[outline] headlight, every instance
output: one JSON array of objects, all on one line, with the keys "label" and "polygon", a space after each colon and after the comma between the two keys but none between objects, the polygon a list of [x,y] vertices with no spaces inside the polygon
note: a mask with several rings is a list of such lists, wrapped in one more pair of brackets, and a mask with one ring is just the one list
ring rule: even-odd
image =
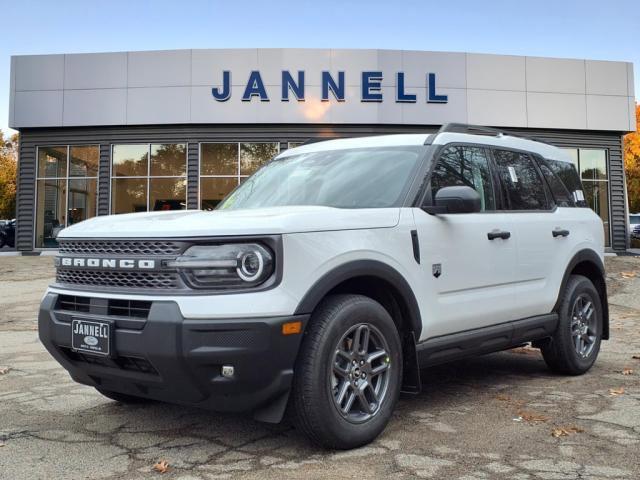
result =
[{"label": "headlight", "polygon": [[257,243],[243,244],[231,244],[192,246],[174,261],[167,262],[167,267],[174,267],[184,274],[191,287],[202,289],[226,289],[255,287],[263,283],[273,275],[274,269],[274,256],[268,248]]}]

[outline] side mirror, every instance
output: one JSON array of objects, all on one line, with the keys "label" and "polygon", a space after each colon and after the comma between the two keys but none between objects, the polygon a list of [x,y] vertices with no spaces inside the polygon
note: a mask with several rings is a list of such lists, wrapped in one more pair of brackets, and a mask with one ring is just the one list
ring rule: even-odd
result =
[{"label": "side mirror", "polygon": [[475,213],[481,211],[481,199],[476,190],[468,186],[451,186],[444,187],[437,191],[435,198],[435,206],[426,206],[422,208],[425,212],[430,214],[447,213]]}]

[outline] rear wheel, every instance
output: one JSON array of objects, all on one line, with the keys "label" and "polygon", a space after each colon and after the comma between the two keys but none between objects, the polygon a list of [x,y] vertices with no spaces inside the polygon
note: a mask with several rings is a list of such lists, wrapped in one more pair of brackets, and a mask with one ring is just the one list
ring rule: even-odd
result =
[{"label": "rear wheel", "polygon": [[130,404],[147,403],[152,401],[145,398],[129,395],[102,389],[96,388],[99,393],[108,398],[115,401],[126,404]]},{"label": "rear wheel", "polygon": [[595,362],[599,352],[602,334],[602,308],[599,295],[592,282],[587,278],[581,275],[571,275],[568,280],[560,303],[558,328],[549,342],[542,346],[541,350],[545,361],[550,369],[559,373],[577,375],[587,372]]},{"label": "rear wheel", "polygon": [[3,248],[6,242],[4,235],[0,235],[0,248]]},{"label": "rear wheel", "polygon": [[296,424],[313,442],[324,447],[340,449],[354,448],[371,442],[382,432],[389,420],[399,395],[402,375],[402,351],[397,329],[388,312],[378,303],[367,297],[359,295],[337,295],[328,297],[321,303],[313,314],[300,351],[293,384],[292,399]]}]

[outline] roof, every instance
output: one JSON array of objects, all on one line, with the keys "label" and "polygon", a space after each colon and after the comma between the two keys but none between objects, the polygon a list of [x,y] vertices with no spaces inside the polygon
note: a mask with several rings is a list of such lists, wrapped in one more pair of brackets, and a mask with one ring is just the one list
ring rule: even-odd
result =
[{"label": "roof", "polygon": [[562,161],[571,162],[571,157],[561,149],[545,143],[520,137],[501,134],[493,136],[478,134],[444,132],[435,134],[402,134],[362,137],[343,139],[335,139],[307,144],[283,151],[278,158],[285,158],[292,155],[347,149],[404,146],[419,146],[428,143],[439,145],[451,143],[468,143],[522,150],[538,154],[545,158]]}]

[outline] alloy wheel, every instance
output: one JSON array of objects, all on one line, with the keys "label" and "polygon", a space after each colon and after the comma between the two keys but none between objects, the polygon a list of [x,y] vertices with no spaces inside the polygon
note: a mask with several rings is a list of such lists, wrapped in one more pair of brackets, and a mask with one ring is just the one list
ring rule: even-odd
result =
[{"label": "alloy wheel", "polygon": [[334,405],[342,416],[351,423],[361,423],[367,421],[378,413],[382,404],[386,400],[391,368],[388,344],[381,332],[371,324],[361,323],[351,327],[342,337],[336,346],[332,361],[329,381]]},{"label": "alloy wheel", "polygon": [[593,301],[588,294],[582,293],[576,297],[572,308],[571,317],[571,333],[574,346],[577,353],[583,358],[587,358],[592,352],[595,346],[597,335],[597,318]]}]

